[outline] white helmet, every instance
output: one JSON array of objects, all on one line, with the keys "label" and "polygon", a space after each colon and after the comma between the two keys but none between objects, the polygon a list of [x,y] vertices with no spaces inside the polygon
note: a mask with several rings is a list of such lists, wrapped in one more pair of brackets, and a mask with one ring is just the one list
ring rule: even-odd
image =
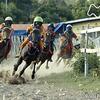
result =
[{"label": "white helmet", "polygon": [[12,17],[7,17],[6,16],[5,21],[13,21]]}]

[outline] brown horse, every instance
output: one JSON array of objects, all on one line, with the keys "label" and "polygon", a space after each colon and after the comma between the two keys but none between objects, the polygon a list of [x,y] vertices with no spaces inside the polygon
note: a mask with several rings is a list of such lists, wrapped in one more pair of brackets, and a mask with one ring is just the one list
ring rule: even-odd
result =
[{"label": "brown horse", "polygon": [[31,47],[31,48],[27,45],[22,49],[21,53],[20,57],[19,57],[17,62],[14,66],[13,72],[12,75],[15,75],[15,73],[22,62],[25,61],[25,63],[26,63],[21,71],[20,70],[19,77],[21,77],[21,76],[24,72],[27,67],[32,63],[33,60],[34,64],[34,67],[31,78],[33,79],[34,78],[35,68],[36,63],[38,55],[39,55],[39,51],[37,47],[35,46]]},{"label": "brown horse", "polygon": [[50,45],[52,44],[46,43],[45,46],[40,54],[38,58],[38,62],[40,62],[39,67],[38,65],[37,70],[40,68],[43,63],[47,60],[46,67],[47,70],[49,68],[48,63],[50,60],[52,62],[51,58],[52,58],[53,53],[53,49],[51,49]]},{"label": "brown horse", "polygon": [[48,65],[49,61],[52,62],[52,58],[54,49],[54,42],[53,44],[54,40],[51,39],[53,38],[52,35],[49,33],[46,34],[46,35],[44,47],[40,54],[39,55],[37,59],[37,63],[39,63],[39,62],[41,63],[37,66],[37,70],[39,70],[39,69],[44,62],[47,61],[46,64],[46,69],[50,68],[49,67]]},{"label": "brown horse", "polygon": [[[9,53],[11,49],[11,38],[9,35],[10,35],[12,30],[10,28],[6,27],[4,27],[3,32],[0,33],[1,34],[0,37],[1,35],[0,42],[0,64],[5,58],[6,60],[7,56]],[[10,38],[8,38],[9,36]]]},{"label": "brown horse", "polygon": [[[67,65],[73,57],[74,53],[73,50],[73,48],[78,49],[80,48],[80,44],[78,44],[74,46],[73,47],[72,41],[69,41],[67,37],[65,36],[67,35],[62,35],[59,39],[60,48],[56,62],[59,64],[62,60],[63,58],[64,64],[65,62]],[[66,58],[67,59],[67,63],[66,63]]]},{"label": "brown horse", "polygon": [[46,36],[45,40],[45,44],[43,50],[40,51],[38,48],[39,46],[36,44],[32,46],[34,47],[29,48],[29,46],[28,45],[23,48],[20,56],[17,62],[14,66],[14,69],[12,75],[15,75],[15,73],[17,70],[19,66],[22,62],[24,60],[26,64],[24,66],[22,70],[20,71],[19,76],[20,77],[24,72],[27,67],[33,62],[34,68],[33,69],[31,78],[33,79],[35,77],[36,63],[37,65],[40,61],[39,67],[38,65],[37,70],[40,68],[43,63],[47,60],[47,63],[46,68],[48,68],[48,62],[50,61],[53,54],[53,42],[51,42],[51,38],[50,37],[51,35],[50,34]]}]

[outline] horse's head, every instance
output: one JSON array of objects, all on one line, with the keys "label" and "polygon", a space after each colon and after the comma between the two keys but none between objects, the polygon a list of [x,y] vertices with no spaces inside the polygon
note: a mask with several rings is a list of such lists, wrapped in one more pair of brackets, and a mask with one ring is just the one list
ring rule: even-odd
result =
[{"label": "horse's head", "polygon": [[65,41],[67,40],[65,39],[67,39],[65,34],[62,34],[59,38],[60,47]]}]

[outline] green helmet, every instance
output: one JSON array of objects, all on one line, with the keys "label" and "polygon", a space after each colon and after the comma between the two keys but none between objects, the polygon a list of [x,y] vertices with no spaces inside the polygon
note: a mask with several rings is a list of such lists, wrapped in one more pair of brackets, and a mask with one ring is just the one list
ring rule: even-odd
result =
[{"label": "green helmet", "polygon": [[42,17],[38,16],[37,15],[34,19],[34,22],[39,22],[43,23],[43,21]]}]

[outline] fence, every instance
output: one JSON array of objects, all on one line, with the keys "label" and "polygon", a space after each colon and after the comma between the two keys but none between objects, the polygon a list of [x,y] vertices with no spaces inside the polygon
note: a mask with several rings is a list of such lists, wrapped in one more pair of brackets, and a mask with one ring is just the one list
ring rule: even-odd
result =
[{"label": "fence", "polygon": [[11,55],[15,55],[19,53],[19,47],[21,43],[22,43],[25,38],[26,37],[27,37],[26,31],[22,30],[20,31],[16,30],[18,31],[14,31],[14,33],[12,37],[12,44]]}]

